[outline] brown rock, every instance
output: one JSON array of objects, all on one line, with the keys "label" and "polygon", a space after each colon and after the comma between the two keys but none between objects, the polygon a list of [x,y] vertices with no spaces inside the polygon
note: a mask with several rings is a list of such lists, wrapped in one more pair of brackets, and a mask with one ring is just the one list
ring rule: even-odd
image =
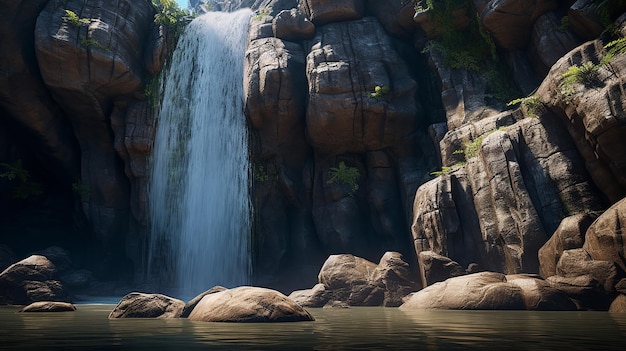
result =
[{"label": "brown rock", "polygon": [[189,316],[190,320],[210,322],[280,322],[313,321],[313,317],[299,305],[279,292],[269,289],[254,287],[239,287],[207,295],[198,303]]},{"label": "brown rock", "polygon": [[[335,23],[317,27],[316,35],[311,42],[311,50],[307,57],[306,73],[309,85],[309,97],[306,120],[307,132],[311,146],[321,153],[334,155],[352,152],[359,153],[401,145],[415,130],[415,116],[417,108],[414,96],[416,84],[411,78],[406,67],[394,49],[389,38],[375,19],[369,17],[358,21]],[[380,91],[375,93],[377,85]]]},{"label": "brown rock", "polygon": [[462,310],[489,309],[519,310],[525,308],[523,291],[517,284],[507,283],[505,275],[492,272],[484,272],[452,278],[427,287],[412,295],[400,308],[405,309],[457,309]]},{"label": "brown rock", "polygon": [[272,27],[275,37],[281,39],[289,41],[298,41],[310,39],[315,35],[315,26],[308,18],[305,14],[294,8],[290,10],[283,10],[275,16],[272,23]]},{"label": "brown rock", "polygon": [[181,318],[187,318],[191,312],[195,307],[202,299],[204,296],[215,293],[223,291],[228,289],[221,286],[215,286],[210,289],[204,292],[193,298],[193,299],[186,303],[183,311],[181,315]]},{"label": "brown rock", "polygon": [[552,236],[539,251],[540,272],[542,277],[546,278],[556,274],[556,267],[564,250],[577,249],[583,247],[585,233],[591,224],[597,217],[595,214],[587,213],[582,213],[564,218],[559,226]]},{"label": "brown rock", "polygon": [[40,302],[35,302],[21,309],[20,312],[64,312],[75,311],[76,307],[73,304],[64,302],[42,301],[38,301]]},{"label": "brown rock", "polygon": [[326,288],[331,290],[348,289],[353,291],[367,285],[377,266],[376,264],[359,257],[348,254],[343,254],[339,255],[330,255],[320,270],[318,277],[319,283],[323,284]]},{"label": "brown rock", "polygon": [[597,14],[596,7],[596,2],[593,0],[577,0],[569,9],[567,14],[568,18],[568,25],[574,33],[586,41],[596,39],[604,30],[604,26],[601,22]]},{"label": "brown rock", "polygon": [[537,276],[529,275],[506,275],[507,282],[517,285],[522,289],[522,293],[524,297],[524,302],[526,310],[576,310],[577,306],[569,298],[564,292],[557,289],[547,282]]},{"label": "brown rock", "polygon": [[322,307],[327,304],[329,299],[332,295],[326,288],[323,284],[316,284],[313,288],[309,289],[293,291],[288,297],[293,300],[300,305],[304,307]]},{"label": "brown rock", "polygon": [[441,282],[450,278],[467,274],[465,270],[456,262],[447,257],[438,254],[432,251],[423,251],[418,253],[418,261],[420,269],[420,273],[422,281],[422,285],[426,287],[438,282]]},{"label": "brown rock", "polygon": [[605,310],[608,308],[610,301],[610,296],[604,289],[602,284],[589,275],[570,277],[564,277],[555,275],[546,279],[546,281],[558,290],[563,292],[568,295],[570,299],[574,302],[579,310]]},{"label": "brown rock", "polygon": [[626,235],[622,229],[626,223],[626,199],[617,203],[611,207],[598,218],[588,229],[585,236],[585,243],[583,247],[594,260],[607,261],[618,265],[622,271],[626,271]]},{"label": "brown rock", "polygon": [[365,12],[365,0],[305,0],[300,2],[300,6],[309,17],[314,24],[318,25],[326,23],[353,20],[362,18]]},{"label": "brown rock", "polygon": [[148,294],[135,292],[125,295],[109,315],[108,319],[127,318],[151,318],[164,319],[179,318],[183,312],[185,305],[183,301],[159,294]]},{"label": "brown rock", "polygon": [[590,276],[601,284],[605,291],[610,292],[615,291],[615,286],[619,280],[623,277],[623,273],[619,267],[613,262],[593,260],[585,249],[564,250],[556,266],[556,271],[557,275],[565,277],[574,277],[586,275]]},{"label": "brown rock", "polygon": [[384,290],[384,300],[382,305],[386,307],[395,307],[400,306],[403,302],[403,298],[413,292],[420,290],[421,286],[418,282],[418,276],[404,259],[403,255],[398,252],[386,252],[382,257],[371,277],[372,284]]},{"label": "brown rock", "polygon": [[0,304],[28,304],[38,301],[69,301],[68,293],[57,279],[57,271],[55,266],[44,256],[33,255],[6,268],[0,275]]},{"label": "brown rock", "polygon": [[522,49],[526,47],[530,37],[533,23],[542,14],[548,11],[556,9],[559,1],[553,0],[528,0],[524,1],[514,0],[491,0],[482,10],[480,14],[480,18],[484,27],[491,35],[494,41],[501,47],[509,50]]},{"label": "brown rock", "polygon": [[617,313],[626,313],[626,295],[622,294],[619,294],[613,301],[610,306],[608,310],[608,312]]}]

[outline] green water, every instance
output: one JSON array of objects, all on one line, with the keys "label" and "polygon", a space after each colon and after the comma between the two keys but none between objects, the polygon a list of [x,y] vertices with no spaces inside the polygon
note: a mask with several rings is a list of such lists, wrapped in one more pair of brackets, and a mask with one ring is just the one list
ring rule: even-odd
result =
[{"label": "green water", "polygon": [[107,316],[114,305],[79,305],[76,312],[54,313],[17,313],[18,309],[13,307],[0,307],[0,350],[7,350],[533,350],[623,350],[626,339],[626,314],[611,314],[604,312],[541,312],[519,311],[415,311],[407,312],[391,308],[309,309],[317,321],[311,322],[264,324],[243,324],[195,322],[183,319],[171,320],[147,320],[140,319],[108,320]]}]

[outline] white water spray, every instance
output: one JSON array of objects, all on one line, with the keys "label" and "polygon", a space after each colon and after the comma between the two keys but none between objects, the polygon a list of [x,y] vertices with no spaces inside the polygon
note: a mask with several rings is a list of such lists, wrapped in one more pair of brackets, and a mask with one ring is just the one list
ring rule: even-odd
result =
[{"label": "white water spray", "polygon": [[251,208],[249,197],[249,177],[248,138],[243,110],[243,63],[249,19],[252,12],[246,9],[231,13],[212,12],[198,17],[189,24],[181,38],[174,53],[165,84],[155,140],[153,166],[150,189],[150,200],[152,227],[149,247],[148,270],[154,276],[172,276],[170,283],[180,296],[191,297],[215,285],[230,287],[248,284],[251,268],[250,250]]}]

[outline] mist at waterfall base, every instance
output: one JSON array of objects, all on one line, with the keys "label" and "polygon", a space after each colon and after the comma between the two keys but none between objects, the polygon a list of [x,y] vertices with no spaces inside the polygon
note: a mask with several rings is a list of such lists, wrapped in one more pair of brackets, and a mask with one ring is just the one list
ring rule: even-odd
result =
[{"label": "mist at waterfall base", "polygon": [[175,50],[164,83],[153,153],[153,166],[150,185],[151,232],[148,247],[147,268],[148,280],[162,290],[182,298],[190,298],[216,285],[231,287],[248,284],[251,268],[250,250],[251,208],[249,197],[249,179],[248,138],[243,110],[243,64],[249,20],[252,14],[249,8],[232,13],[211,12],[196,18],[188,25]]}]

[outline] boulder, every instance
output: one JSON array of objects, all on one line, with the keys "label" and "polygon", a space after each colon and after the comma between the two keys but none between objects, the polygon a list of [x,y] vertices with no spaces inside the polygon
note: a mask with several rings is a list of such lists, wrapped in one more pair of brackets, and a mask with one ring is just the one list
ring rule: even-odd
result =
[{"label": "boulder", "polygon": [[183,301],[160,294],[150,294],[135,292],[123,297],[117,305],[110,313],[108,319],[129,318],[148,318],[167,319],[180,318],[186,305]]},{"label": "boulder", "polygon": [[38,301],[40,302],[35,302],[28,305],[21,309],[20,312],[66,312],[75,311],[76,309],[75,305],[65,302],[43,301]]},{"label": "boulder", "polygon": [[400,308],[405,309],[448,309],[471,310],[522,310],[526,308],[524,294],[522,289],[519,285],[507,282],[506,275],[492,272],[482,272],[473,274],[451,278],[443,282],[436,283],[421,290],[412,295]]},{"label": "boulder", "polygon": [[312,22],[318,25],[331,22],[338,22],[359,19],[365,14],[365,0],[304,0],[299,2],[302,10],[308,15]]},{"label": "boulder", "polygon": [[542,77],[546,75],[551,67],[555,63],[563,56],[580,44],[580,39],[567,29],[562,29],[561,21],[555,12],[547,12],[539,17],[535,22],[532,28],[532,35],[530,44],[528,50],[528,54],[532,61],[534,68]]},{"label": "boulder", "polygon": [[609,307],[608,312],[617,313],[626,313],[626,295],[622,294],[619,294],[613,301]]},{"label": "boulder", "polygon": [[418,283],[417,275],[406,261],[401,253],[397,252],[386,252],[381,258],[371,277],[372,284],[378,287],[384,291],[384,297],[382,305],[386,307],[396,307],[401,305],[405,297],[411,293],[420,290],[422,285]]},{"label": "boulder", "polygon": [[447,257],[438,254],[432,251],[421,251],[418,256],[418,260],[422,282],[422,286],[426,287],[438,282],[441,282],[450,278],[467,274],[465,270],[456,262]]},{"label": "boulder", "polygon": [[584,241],[584,237],[587,230],[592,223],[598,216],[591,213],[581,213],[564,218],[559,226],[550,238],[539,251],[540,275],[545,278],[556,274],[556,266],[564,250],[566,250],[582,248]]},{"label": "boulder", "polygon": [[507,282],[519,286],[522,290],[526,310],[577,310],[576,304],[569,298],[567,294],[562,291],[557,289],[552,285],[539,277],[534,275],[518,275],[506,275]]},{"label": "boulder", "polygon": [[326,305],[329,301],[332,295],[328,292],[323,284],[316,284],[313,288],[309,289],[293,291],[288,297],[300,305],[304,307],[322,307]]},{"label": "boulder", "polygon": [[380,1],[378,0],[367,0],[367,6],[368,12],[378,19],[388,33],[398,36],[407,36],[412,34],[415,30],[417,26],[416,22],[413,19],[415,12],[413,1],[397,0]]},{"label": "boulder", "polygon": [[310,39],[315,35],[315,26],[308,18],[305,14],[294,8],[290,10],[283,10],[275,16],[272,23],[272,27],[274,35],[277,38],[289,41],[298,41]]},{"label": "boulder", "polygon": [[39,255],[44,256],[53,263],[58,273],[61,274],[67,271],[72,268],[73,264],[70,255],[68,251],[60,247],[56,246],[52,246],[40,251],[34,253],[35,255]]},{"label": "boulder", "polygon": [[556,266],[556,272],[558,276],[567,277],[574,277],[588,275],[601,284],[605,291],[610,292],[615,292],[615,286],[624,275],[623,271],[613,262],[597,260],[593,260],[586,250],[581,248],[581,249],[564,250]]},{"label": "boulder", "polygon": [[210,289],[204,292],[193,298],[193,299],[186,303],[183,311],[181,315],[181,318],[187,318],[191,312],[195,307],[202,299],[204,296],[215,293],[223,291],[228,289],[221,286],[215,286]]},{"label": "boulder", "polygon": [[602,34],[605,29],[596,11],[596,1],[592,0],[576,0],[567,11],[568,23],[568,27],[581,38],[585,41],[595,39]]},{"label": "boulder", "polygon": [[622,271],[626,271],[626,234],[622,229],[626,224],[626,199],[623,199],[609,208],[590,226],[585,235],[585,242],[583,247],[593,260],[607,261],[618,265]]},{"label": "boulder", "polygon": [[406,141],[415,131],[417,105],[414,95],[416,84],[382,27],[374,18],[367,17],[360,20],[317,26],[316,35],[310,42],[310,51],[307,57],[306,71],[309,96],[306,115],[307,134],[311,145],[318,153],[336,155],[348,153],[359,153],[397,147]]},{"label": "boulder", "polygon": [[69,295],[61,283],[57,279],[57,271],[55,266],[44,256],[33,255],[6,268],[0,275],[0,304],[16,304],[25,305],[39,301],[69,301]]},{"label": "boulder", "polygon": [[548,11],[556,9],[558,2],[557,0],[492,0],[480,11],[480,19],[484,27],[490,34],[497,45],[507,50],[524,49],[527,45],[530,38],[533,24],[539,16]]},{"label": "boulder", "polygon": [[305,309],[284,295],[274,290],[255,287],[239,287],[204,296],[191,312],[188,318],[195,321],[216,322],[282,322],[313,321],[314,319]]},{"label": "boulder", "polygon": [[548,283],[558,290],[564,292],[576,305],[578,310],[607,310],[611,300],[611,295],[606,292],[603,287],[602,284],[589,275],[578,276],[574,277],[564,277],[555,275],[545,279]]}]

